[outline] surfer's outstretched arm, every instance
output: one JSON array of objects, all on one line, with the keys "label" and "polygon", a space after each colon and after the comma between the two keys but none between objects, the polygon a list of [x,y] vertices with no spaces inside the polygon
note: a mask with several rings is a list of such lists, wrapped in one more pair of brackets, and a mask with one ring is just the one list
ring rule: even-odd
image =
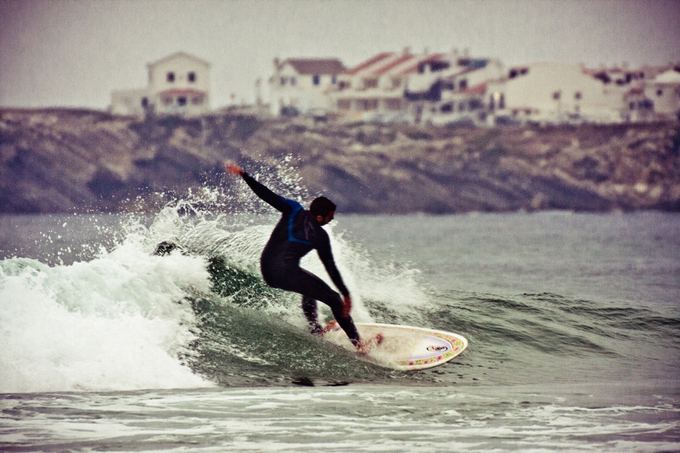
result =
[{"label": "surfer's outstretched arm", "polygon": [[255,194],[261,199],[266,202],[279,211],[286,212],[290,210],[291,208],[284,198],[276,194],[268,188],[253,178],[239,166],[231,163],[225,163],[225,170],[232,174],[241,176]]}]

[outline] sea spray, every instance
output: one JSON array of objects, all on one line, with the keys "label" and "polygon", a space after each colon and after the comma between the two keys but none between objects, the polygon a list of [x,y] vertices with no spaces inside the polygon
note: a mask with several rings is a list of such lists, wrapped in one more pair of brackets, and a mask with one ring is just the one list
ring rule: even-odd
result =
[{"label": "sea spray", "polygon": [[193,337],[190,330],[195,320],[190,306],[181,301],[193,291],[209,291],[209,280],[204,259],[178,254],[163,258],[150,256],[135,243],[129,242],[91,261],[51,267],[30,259],[10,259],[0,262],[0,337],[4,346],[0,351],[0,392],[21,392],[83,390],[126,390],[148,388],[169,388],[202,386],[208,383],[179,362],[178,356]]}]

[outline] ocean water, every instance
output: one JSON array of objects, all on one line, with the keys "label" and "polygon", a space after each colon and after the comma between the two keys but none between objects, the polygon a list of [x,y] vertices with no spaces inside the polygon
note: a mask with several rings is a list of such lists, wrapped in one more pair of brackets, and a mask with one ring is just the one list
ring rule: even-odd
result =
[{"label": "ocean water", "polygon": [[[680,214],[655,212],[594,214],[559,212],[434,216],[338,215],[329,229],[336,259],[355,301],[355,320],[405,324],[447,330],[465,335],[471,345],[462,355],[442,366],[418,372],[398,372],[373,366],[306,333],[298,297],[265,286],[258,275],[258,258],[276,217],[268,211],[214,215],[178,202],[155,214],[2,216],[0,222],[0,451],[88,450],[329,451],[680,451]],[[162,240],[174,241],[184,249],[163,257],[151,254]],[[311,253],[302,264],[327,280],[319,260]]]}]

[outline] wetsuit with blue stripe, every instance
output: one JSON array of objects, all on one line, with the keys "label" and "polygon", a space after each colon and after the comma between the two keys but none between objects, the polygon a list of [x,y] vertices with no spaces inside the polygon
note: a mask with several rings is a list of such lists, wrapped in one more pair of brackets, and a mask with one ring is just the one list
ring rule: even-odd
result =
[{"label": "wetsuit with blue stripe", "polygon": [[281,218],[274,229],[262,253],[260,262],[261,272],[266,283],[273,287],[302,294],[302,307],[313,334],[322,331],[318,322],[316,301],[321,301],[330,307],[335,318],[353,343],[358,344],[360,338],[351,316],[343,317],[342,313],[343,303],[339,294],[333,290],[320,278],[300,267],[300,259],[315,248],[320,258],[333,282],[344,297],[350,295],[335,264],[328,235],[316,221],[310,212],[304,209],[298,202],[279,196],[244,172],[240,175],[256,195],[282,213]]}]

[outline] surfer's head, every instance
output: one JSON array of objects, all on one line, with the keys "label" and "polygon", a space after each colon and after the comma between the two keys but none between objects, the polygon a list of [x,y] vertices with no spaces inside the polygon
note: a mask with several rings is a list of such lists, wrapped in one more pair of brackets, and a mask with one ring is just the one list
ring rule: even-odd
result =
[{"label": "surfer's head", "polygon": [[310,212],[319,225],[325,225],[329,223],[334,217],[336,206],[332,201],[325,197],[321,196],[314,199],[310,205]]}]

